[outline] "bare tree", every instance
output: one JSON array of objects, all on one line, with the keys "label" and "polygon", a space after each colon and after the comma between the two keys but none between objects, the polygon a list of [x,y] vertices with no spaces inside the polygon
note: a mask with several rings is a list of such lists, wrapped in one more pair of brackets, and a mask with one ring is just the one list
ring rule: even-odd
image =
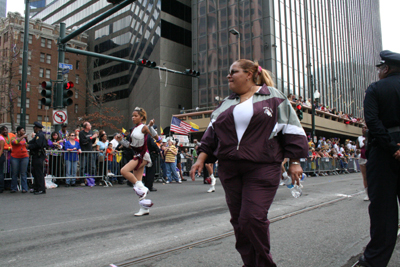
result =
[{"label": "bare tree", "polygon": [[2,52],[2,56],[0,60],[0,64],[2,65],[2,69],[3,73],[0,77],[0,95],[5,97],[1,99],[1,109],[2,113],[8,113],[10,117],[10,120],[12,131],[15,131],[15,113],[14,106],[17,99],[19,95],[18,88],[19,84],[15,80],[16,74],[18,70],[19,66],[18,61],[18,57],[20,54],[20,50],[14,42],[16,38],[14,30],[12,26],[8,25],[4,35],[5,41],[8,41],[8,47],[3,48]]},{"label": "bare tree", "polygon": [[[118,125],[121,125],[124,118],[123,115],[114,115],[120,113],[116,108],[105,105],[106,102],[115,97],[115,93],[105,93],[106,88],[104,87],[102,82],[98,82],[98,90],[94,93],[89,84],[88,79],[87,79],[86,90],[86,97],[87,107],[90,107],[91,111],[89,113],[88,108],[85,115],[81,117],[72,119],[72,123],[78,125],[86,121],[90,121],[94,128],[102,129],[107,128],[117,130],[119,130]],[[101,80],[101,75],[99,71],[94,72],[95,79]],[[99,64],[99,60],[95,59],[92,64],[97,67]],[[112,69],[105,75],[106,76],[112,72]],[[89,74],[87,73],[87,78]]]}]

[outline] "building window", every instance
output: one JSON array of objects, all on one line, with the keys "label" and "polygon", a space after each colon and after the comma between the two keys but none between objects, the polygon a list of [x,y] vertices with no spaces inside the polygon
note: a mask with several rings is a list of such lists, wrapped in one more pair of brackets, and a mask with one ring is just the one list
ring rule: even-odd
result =
[{"label": "building window", "polygon": [[39,77],[42,77],[40,78],[44,77],[44,70],[45,69],[41,68],[39,70]]},{"label": "building window", "polygon": [[[32,51],[28,51],[28,60],[31,60],[32,56]],[[23,52],[20,52],[20,58],[23,58]]]},{"label": "building window", "polygon": [[46,69],[46,76],[44,76],[48,79],[50,79],[51,72],[50,69]]},{"label": "building window", "polygon": [[28,98],[26,98],[26,108],[30,108],[30,99]]},{"label": "building window", "polygon": [[80,61],[77,60],[76,63],[76,70],[78,70],[79,69]]},{"label": "building window", "polygon": [[47,48],[50,48],[51,49],[52,40],[48,39],[47,42]]},{"label": "building window", "polygon": [[75,98],[78,98],[78,91],[79,90],[75,89]]},{"label": "building window", "polygon": [[42,122],[42,115],[38,115],[37,117],[37,121]]},{"label": "building window", "polygon": [[65,58],[64,61],[65,64],[69,64],[69,58]]},{"label": "building window", "polygon": [[31,85],[30,82],[27,82],[26,91],[29,92],[30,90]]},{"label": "building window", "polygon": [[21,99],[19,96],[17,102],[17,107],[21,107]]},{"label": "building window", "polygon": [[[20,118],[21,114],[17,114],[17,124],[20,124]],[[27,114],[26,113],[25,120],[28,124],[29,122],[29,115]]]},{"label": "building window", "polygon": [[38,102],[38,109],[42,109],[43,107],[42,102],[41,104],[41,99],[39,99]]},{"label": "building window", "polygon": [[75,84],[79,84],[79,75],[76,75],[76,77]]},{"label": "building window", "polygon": [[44,62],[45,58],[45,54],[44,53],[40,53],[40,62]]},{"label": "building window", "polygon": [[46,45],[46,39],[45,38],[41,38],[41,47],[45,47]]},{"label": "building window", "polygon": [[51,64],[51,56],[52,55],[48,54],[46,56],[46,62],[47,64]]},{"label": "building window", "polygon": [[77,113],[78,113],[78,104],[75,104],[74,112]]},{"label": "building window", "polygon": [[27,75],[31,75],[31,66],[28,66],[27,73]]},{"label": "building window", "polygon": [[65,78],[68,82],[68,76],[69,78],[68,74],[69,73],[65,74],[64,75],[64,80]]},{"label": "building window", "polygon": [[20,65],[19,68],[19,74],[22,74],[22,65]]},{"label": "building window", "polygon": [[28,42],[29,44],[33,44],[32,43],[33,36],[31,35],[29,35],[29,36],[28,40],[29,38]]}]

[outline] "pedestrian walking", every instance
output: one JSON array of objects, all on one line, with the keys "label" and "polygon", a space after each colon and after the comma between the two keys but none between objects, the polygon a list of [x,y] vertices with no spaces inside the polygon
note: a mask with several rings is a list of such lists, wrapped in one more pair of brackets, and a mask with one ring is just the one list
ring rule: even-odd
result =
[{"label": "pedestrian walking", "polygon": [[140,211],[134,214],[137,216],[149,215],[149,209],[153,204],[150,199],[145,199],[149,190],[142,182],[144,167],[151,167],[152,165],[151,157],[147,151],[147,141],[148,135],[150,135],[159,141],[161,139],[153,127],[154,123],[154,119],[147,125],[145,125],[147,118],[147,112],[142,108],[136,107],[132,114],[132,119],[134,126],[131,130],[129,140],[123,139],[121,135],[116,136],[116,140],[125,147],[130,149],[132,155],[131,159],[121,170],[121,174],[134,185],[133,189],[139,197]]},{"label": "pedestrian walking", "polygon": [[211,121],[201,140],[197,162],[193,166],[191,172],[192,180],[196,172],[201,172],[205,163],[213,163],[218,159],[218,174],[224,189],[236,238],[236,248],[240,254],[245,266],[276,266],[270,252],[268,211],[278,188],[281,177],[281,163],[285,157],[290,158],[288,173],[292,178],[292,182],[299,185],[302,172],[299,159],[307,157],[308,147],[306,136],[304,131],[289,100],[278,90],[272,87],[273,83],[269,73],[255,62],[244,59],[240,59],[232,64],[227,77],[233,94],[226,98],[214,111],[211,116]]},{"label": "pedestrian walking", "polygon": [[361,266],[387,266],[395,246],[397,238],[399,213],[398,212],[398,203],[400,196],[400,192],[399,188],[400,182],[400,54],[386,50],[379,53],[382,60],[377,66],[378,70],[379,81],[372,83],[366,91],[364,102],[364,111],[365,121],[369,130],[367,154],[367,172],[368,194],[370,201],[369,209],[370,221],[370,235],[371,239],[359,261]]},{"label": "pedestrian walking", "polygon": [[27,147],[30,151],[30,155],[32,156],[32,174],[34,178],[34,188],[33,192],[35,195],[46,194],[46,190],[44,178],[43,168],[43,164],[46,156],[45,151],[46,146],[47,148],[47,141],[43,132],[42,131],[43,125],[38,122],[34,122],[34,126],[33,129],[35,134],[32,139],[27,143]]}]

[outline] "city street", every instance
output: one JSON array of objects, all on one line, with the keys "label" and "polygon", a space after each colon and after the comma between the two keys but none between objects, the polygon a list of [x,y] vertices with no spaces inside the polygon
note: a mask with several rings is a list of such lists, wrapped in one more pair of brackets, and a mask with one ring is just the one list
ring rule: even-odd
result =
[{"label": "city street", "polygon": [[[151,192],[148,197],[155,203],[150,212],[150,216],[134,217],[133,214],[139,210],[138,198],[132,189],[123,184],[108,188],[97,186],[93,188],[85,187],[77,187],[49,189],[46,195],[20,194],[11,194],[7,191],[0,195],[0,245],[1,249],[0,266],[108,266],[112,264],[119,266],[242,266],[241,258],[234,248],[234,238],[222,187],[218,179],[215,193],[206,193],[208,186],[203,184],[202,179],[198,178],[195,182],[190,181],[170,184],[155,183],[158,192]],[[295,266],[305,267],[316,266],[352,266],[369,240],[368,202],[364,201],[361,173],[345,175],[307,178],[304,183],[303,196],[295,200],[285,186],[280,187],[270,210],[272,255],[278,266],[288,267]],[[397,245],[389,267],[400,266],[400,249]]]}]

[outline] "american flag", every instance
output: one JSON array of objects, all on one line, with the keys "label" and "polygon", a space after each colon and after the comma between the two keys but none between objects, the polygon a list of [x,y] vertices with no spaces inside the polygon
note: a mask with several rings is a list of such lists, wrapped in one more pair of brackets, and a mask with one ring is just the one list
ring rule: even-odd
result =
[{"label": "american flag", "polygon": [[191,125],[187,123],[182,121],[175,117],[172,117],[171,125],[170,130],[176,133],[178,133],[187,135],[190,131],[192,127]]}]

